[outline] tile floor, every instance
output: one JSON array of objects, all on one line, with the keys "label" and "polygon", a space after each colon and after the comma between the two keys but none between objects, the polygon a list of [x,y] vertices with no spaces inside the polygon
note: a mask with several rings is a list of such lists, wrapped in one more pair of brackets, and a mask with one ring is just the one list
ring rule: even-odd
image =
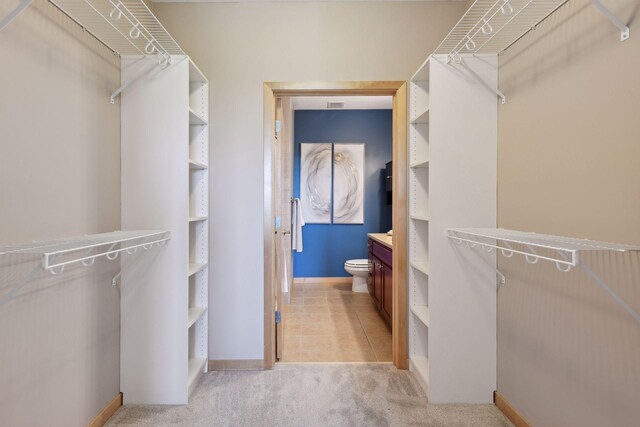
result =
[{"label": "tile floor", "polygon": [[283,307],[284,344],[281,362],[392,362],[391,331],[374,306],[368,293],[352,293],[350,284],[306,283],[293,285],[291,303]]}]

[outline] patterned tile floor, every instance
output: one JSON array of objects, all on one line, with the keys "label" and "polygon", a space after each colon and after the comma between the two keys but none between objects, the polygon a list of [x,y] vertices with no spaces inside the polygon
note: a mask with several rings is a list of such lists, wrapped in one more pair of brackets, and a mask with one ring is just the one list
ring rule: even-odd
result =
[{"label": "patterned tile floor", "polygon": [[293,285],[291,303],[283,307],[284,344],[281,362],[392,362],[391,331],[374,306],[370,296],[366,293],[352,293],[350,284],[306,283]]}]

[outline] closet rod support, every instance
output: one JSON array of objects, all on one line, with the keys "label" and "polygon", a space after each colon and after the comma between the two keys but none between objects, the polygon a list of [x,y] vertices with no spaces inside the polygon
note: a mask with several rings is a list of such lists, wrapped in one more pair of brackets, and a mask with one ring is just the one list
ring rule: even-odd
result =
[{"label": "closet rod support", "polygon": [[600,0],[591,0],[591,3],[612,22],[621,32],[621,41],[627,40],[630,36],[630,28],[626,25],[614,14],[605,6],[601,2]]},{"label": "closet rod support", "polygon": [[112,286],[116,286],[118,284],[118,280],[121,278],[122,272],[122,271],[119,272],[113,277],[112,282]]},{"label": "closet rod support", "polygon": [[[156,68],[156,66],[161,66],[164,65],[156,61],[154,61],[151,67],[146,68],[140,72],[129,81],[123,85],[118,89],[110,96],[110,100],[111,104],[115,104],[115,99],[126,89],[144,76],[146,75]],[[165,68],[170,62],[164,64]]]},{"label": "closet rod support", "polygon": [[471,75],[490,91],[496,94],[500,98],[503,105],[506,104],[506,95],[502,92],[496,87],[492,87],[488,84],[478,75],[469,67],[465,64],[462,59],[458,64],[462,65]]},{"label": "closet rod support", "polygon": [[4,18],[0,22],[0,32],[11,22],[22,12],[34,1],[32,0],[21,0],[17,7]]}]

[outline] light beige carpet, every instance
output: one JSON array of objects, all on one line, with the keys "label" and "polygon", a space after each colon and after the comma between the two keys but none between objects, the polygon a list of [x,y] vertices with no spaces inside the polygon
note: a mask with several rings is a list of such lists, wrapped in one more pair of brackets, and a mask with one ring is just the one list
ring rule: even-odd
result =
[{"label": "light beige carpet", "polygon": [[513,425],[492,405],[432,405],[426,403],[426,397],[410,372],[398,370],[390,364],[280,364],[270,371],[213,372],[205,375],[186,406],[143,406],[131,405],[120,408],[107,424],[107,426],[245,426],[302,426],[306,427],[361,426],[509,426]]}]

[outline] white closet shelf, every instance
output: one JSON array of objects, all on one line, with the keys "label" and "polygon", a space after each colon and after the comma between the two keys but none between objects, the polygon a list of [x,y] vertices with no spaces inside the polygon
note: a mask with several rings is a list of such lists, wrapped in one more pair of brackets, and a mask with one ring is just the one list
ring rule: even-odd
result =
[{"label": "white closet shelf", "polygon": [[[613,243],[574,238],[501,229],[483,228],[466,228],[462,229],[448,229],[448,236],[452,241],[460,245],[464,243],[471,248],[480,247],[486,252],[499,251],[504,257],[509,258],[515,253],[523,255],[529,264],[535,264],[540,260],[553,261],[560,272],[569,272],[574,267],[578,267],[591,278],[618,304],[625,310],[640,324],[640,314],[620,297],[606,282],[579,259],[579,252],[596,251],[622,252],[633,251],[640,251],[640,246]],[[507,281],[500,271],[496,270],[503,284]]]},{"label": "white closet shelf", "polygon": [[411,267],[427,276],[429,276],[429,268],[428,261],[411,261],[410,263]]},{"label": "white closet shelf", "polygon": [[189,121],[190,125],[207,125],[208,121],[206,119],[199,115],[190,108],[189,111]]},{"label": "white closet shelf", "polygon": [[190,263],[189,266],[188,271],[188,275],[191,276],[203,270],[207,267],[208,263]]},{"label": "white closet shelf", "polygon": [[206,311],[208,309],[205,307],[190,307],[189,310],[187,328],[191,328],[202,316]]},{"label": "white closet shelf", "polygon": [[[500,250],[504,256],[511,257],[514,253],[523,254],[530,263],[535,263],[540,259],[554,262],[559,266],[564,265],[567,270],[579,264],[578,255],[580,251],[616,251],[620,252],[631,251],[640,251],[640,246],[611,243],[582,239],[502,229],[482,228],[464,228],[460,229],[448,229],[448,237],[458,244],[466,243],[470,247],[480,246],[489,252],[494,249]],[[535,249],[544,249],[553,253],[543,255],[538,253]]]},{"label": "white closet shelf", "polygon": [[428,160],[419,161],[411,164],[410,167],[411,169],[428,168],[429,166],[429,160],[427,159]]},{"label": "white closet shelf", "polygon": [[428,106],[426,110],[417,115],[416,117],[411,120],[411,124],[428,124],[429,122],[429,113],[430,111]]},{"label": "white closet shelf", "polygon": [[429,76],[430,68],[429,63],[430,57],[428,57],[418,69],[415,74],[411,77],[411,81],[415,82],[420,81],[427,81],[429,80]]},{"label": "white closet shelf", "polygon": [[[476,0],[436,49],[434,54],[446,54],[448,60],[458,63],[462,61],[461,54],[489,54],[493,55],[502,53],[513,44],[569,0]],[[592,4],[610,20],[621,32],[621,41],[629,38],[629,28],[604,6],[600,0],[591,0]]]},{"label": "white closet shelf", "polygon": [[194,170],[204,170],[208,169],[208,165],[204,164],[205,163],[200,162],[190,159],[189,162],[189,169]]},{"label": "white closet shelf", "polygon": [[429,364],[427,356],[411,356],[410,359],[410,370],[418,376],[418,380],[426,387],[428,387],[429,369]]},{"label": "white closet shelf", "polygon": [[97,257],[106,257],[110,260],[115,260],[121,252],[125,251],[129,254],[133,254],[140,248],[147,250],[155,246],[163,246],[171,237],[170,232],[155,230],[137,230],[133,231],[117,231],[56,240],[37,242],[16,246],[0,247],[0,255],[7,254],[30,254],[42,256],[42,268],[54,274],[62,273],[66,265],[81,263],[85,266],[92,265]]},{"label": "white closet shelf", "polygon": [[429,311],[428,306],[420,305],[411,305],[410,308],[411,312],[426,326],[428,327],[429,325]]},{"label": "white closet shelf", "polygon": [[428,222],[429,220],[428,216],[426,215],[410,215],[410,218],[413,220]]},{"label": "white closet shelf", "polygon": [[190,358],[188,362],[188,378],[189,394],[190,394],[197,380],[203,372],[207,359],[205,358]]},{"label": "white closet shelf", "polygon": [[141,55],[148,56],[157,55],[165,61],[171,61],[170,55],[184,55],[184,52],[173,38],[153,14],[142,0],[48,0],[84,28],[91,34],[119,55]]},{"label": "white closet shelf", "polygon": [[199,217],[190,217],[189,220],[190,223],[195,222],[199,222],[207,220],[209,218],[206,216],[201,216]]}]

